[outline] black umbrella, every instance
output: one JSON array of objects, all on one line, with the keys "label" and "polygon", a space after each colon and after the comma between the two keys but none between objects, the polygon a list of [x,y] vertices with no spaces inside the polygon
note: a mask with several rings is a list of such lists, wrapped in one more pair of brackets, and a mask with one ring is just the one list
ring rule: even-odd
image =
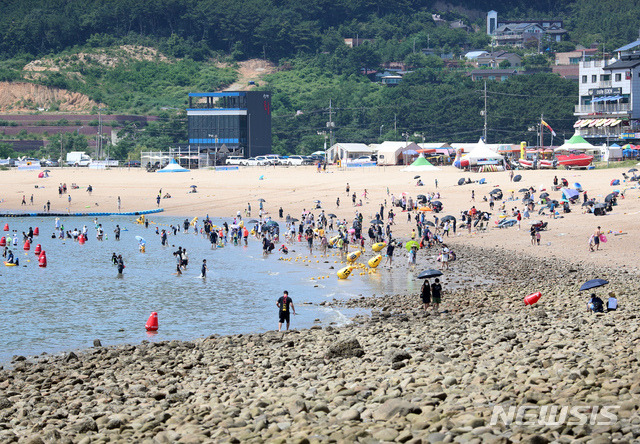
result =
[{"label": "black umbrella", "polygon": [[516,175],[515,177],[514,175],[513,181],[515,182],[519,182],[522,178],[522,176],[520,175]]},{"label": "black umbrella", "polygon": [[382,225],[384,223],[380,220],[376,219],[369,222],[372,224]]},{"label": "black umbrella", "polygon": [[429,221],[428,222],[427,220],[426,225],[429,226],[435,227],[435,224],[433,222]]},{"label": "black umbrella", "polygon": [[254,219],[250,220],[246,223],[248,224],[252,224],[259,223],[259,221]]},{"label": "black umbrella", "polygon": [[502,190],[500,188],[497,188],[493,189],[493,190],[488,193],[490,194],[497,194],[502,193]]},{"label": "black umbrella", "polygon": [[463,178],[462,178],[458,180],[458,185],[463,185],[465,183],[465,179]]},{"label": "black umbrella", "polygon": [[269,227],[276,227],[280,225],[276,222],[274,221],[270,221],[266,223],[266,226]]},{"label": "black umbrella", "polygon": [[590,206],[594,205],[594,202],[590,200],[585,202],[581,205],[583,206],[581,207]]},{"label": "black umbrella", "polygon": [[441,220],[441,222],[452,221],[456,222],[456,218],[454,216],[448,215],[446,216],[444,216]]},{"label": "black umbrella", "polygon": [[47,169],[42,172],[44,172],[49,173],[47,172],[51,172],[51,171]]},{"label": "black umbrella", "polygon": [[433,201],[430,203],[434,206],[442,206],[442,203],[439,201]]},{"label": "black umbrella", "polygon": [[266,202],[266,200],[262,198],[258,199],[259,202]]},{"label": "black umbrella", "polygon": [[417,198],[419,200],[425,200],[427,199],[425,195],[418,195]]},{"label": "black umbrella", "polygon": [[538,213],[539,215],[542,214],[547,207],[545,206],[541,208],[540,209]]},{"label": "black umbrella", "polygon": [[413,179],[418,179],[422,176],[419,175],[417,175],[413,177],[415,178]]},{"label": "black umbrella", "polygon": [[593,279],[586,282],[580,287],[580,291],[588,290],[590,289],[599,287],[608,284],[609,282],[603,279]]},{"label": "black umbrella", "polygon": [[544,192],[540,194],[540,198],[545,198],[549,196],[549,193],[545,192]]},{"label": "black umbrella", "polygon": [[417,278],[420,279],[427,279],[437,277],[443,275],[443,274],[440,270],[432,269],[427,269],[429,270],[425,270],[418,274]]},{"label": "black umbrella", "polygon": [[337,218],[337,216],[335,214],[331,213],[327,214],[327,217],[332,218]]},{"label": "black umbrella", "polygon": [[526,188],[522,188],[518,191],[521,192],[526,192],[530,190]]},{"label": "black umbrella", "polygon": [[595,204],[594,208],[606,208],[607,206],[606,204],[602,203],[598,203],[596,204]]},{"label": "black umbrella", "polygon": [[630,173],[636,172],[639,170],[635,168],[632,168],[627,171]]},{"label": "black umbrella", "polygon": [[287,222],[294,223],[300,221],[296,218],[291,218],[287,219]]},{"label": "black umbrella", "polygon": [[609,193],[605,198],[605,202],[609,202],[613,200],[616,196],[616,193]]},{"label": "black umbrella", "polygon": [[190,185],[191,188],[197,188],[197,185]]}]

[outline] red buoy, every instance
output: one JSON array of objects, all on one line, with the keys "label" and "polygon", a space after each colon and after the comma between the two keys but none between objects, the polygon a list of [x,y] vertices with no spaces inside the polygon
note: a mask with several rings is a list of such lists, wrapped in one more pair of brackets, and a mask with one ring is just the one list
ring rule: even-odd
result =
[{"label": "red buoy", "polygon": [[35,255],[37,255],[39,256],[42,250],[41,248],[41,244],[37,244],[34,250]]},{"label": "red buoy", "polygon": [[4,227],[4,231],[9,231],[9,226],[7,222]]},{"label": "red buoy", "polygon": [[25,242],[23,247],[24,251],[29,251],[31,246],[30,241],[27,239]]},{"label": "red buoy", "polygon": [[46,254],[44,250],[42,250],[39,256],[38,263],[39,261],[39,267],[43,268],[47,267],[47,263]]},{"label": "red buoy", "polygon": [[40,228],[36,227],[35,228],[33,231],[33,235],[35,236],[39,236],[39,229]]},{"label": "red buoy", "polygon": [[85,241],[85,239],[84,235],[81,234],[78,238],[79,243],[82,245],[84,245]]},{"label": "red buoy", "polygon": [[146,330],[149,331],[157,331],[158,329],[158,316],[157,312],[152,312],[145,326]]},{"label": "red buoy", "polygon": [[6,241],[6,237],[2,236],[0,239],[0,247],[5,247],[7,243]]},{"label": "red buoy", "polygon": [[525,305],[532,305],[536,303],[541,297],[541,292],[536,292],[525,297],[524,300]]}]

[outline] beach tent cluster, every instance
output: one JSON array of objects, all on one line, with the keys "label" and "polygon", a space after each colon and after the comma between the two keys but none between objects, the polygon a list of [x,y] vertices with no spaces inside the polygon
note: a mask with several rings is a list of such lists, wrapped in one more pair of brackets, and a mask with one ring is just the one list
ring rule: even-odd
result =
[{"label": "beach tent cluster", "polygon": [[380,144],[348,143],[336,143],[327,150],[327,159],[332,162],[340,161],[344,163],[358,161],[362,158],[367,157],[376,156],[376,161],[378,165],[409,165],[421,155],[425,157],[433,157],[442,156],[445,163],[454,157],[454,151],[448,143],[419,143],[403,141],[386,141]]}]

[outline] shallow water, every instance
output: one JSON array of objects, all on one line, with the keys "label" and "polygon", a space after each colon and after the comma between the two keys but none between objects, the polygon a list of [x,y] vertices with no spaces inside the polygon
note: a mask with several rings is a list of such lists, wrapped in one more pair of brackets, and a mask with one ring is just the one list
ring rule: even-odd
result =
[{"label": "shallow water", "polygon": [[[175,339],[187,340],[214,334],[252,333],[277,328],[277,298],[287,289],[299,314],[292,319],[292,328],[309,328],[319,318],[323,324],[347,322],[357,311],[319,306],[319,302],[368,295],[418,290],[419,284],[409,271],[390,278],[382,274],[361,276],[355,273],[346,281],[339,281],[334,273],[341,267],[338,257],[308,258],[313,262],[300,262],[308,253],[303,242],[293,246],[288,257],[302,256],[298,262],[278,260],[280,253],[263,258],[260,242],[251,238],[247,247],[230,245],[213,251],[203,236],[190,234],[169,235],[169,247],[163,247],[152,223],[148,229],[133,223],[133,217],[106,217],[100,219],[108,238],[101,242],[96,240],[93,218],[62,218],[65,229],[89,227],[89,239],[85,246],[71,240],[50,239],[54,226],[54,218],[13,218],[0,221],[0,227],[9,222],[11,230],[28,231],[29,226],[40,227],[40,236],[35,238],[31,250],[25,255],[21,235],[15,252],[20,259],[21,267],[0,267],[0,363],[7,363],[13,355],[32,355],[90,347],[96,338],[104,345]],[[181,277],[175,275],[176,262],[172,254],[180,246],[187,249],[190,266]],[[158,312],[160,329],[156,334],[146,333],[144,326],[152,311]],[[40,242],[48,258],[48,268],[39,268],[33,250]],[[110,260],[112,252],[123,255],[126,268],[120,278]],[[160,224],[181,224],[180,218],[157,217],[150,219]],[[147,242],[146,253],[139,253],[135,235],[143,236]],[[209,269],[206,280],[199,278],[202,259],[206,259]],[[114,241],[113,230],[118,223],[123,230],[120,241]],[[328,275],[328,279],[316,279]]]}]

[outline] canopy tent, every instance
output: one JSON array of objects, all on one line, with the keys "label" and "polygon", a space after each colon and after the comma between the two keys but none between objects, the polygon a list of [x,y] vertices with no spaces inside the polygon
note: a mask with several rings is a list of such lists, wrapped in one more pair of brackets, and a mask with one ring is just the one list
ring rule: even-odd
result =
[{"label": "canopy tent", "polygon": [[591,154],[599,154],[598,148],[587,142],[583,137],[576,133],[569,140],[565,141],[565,143],[554,150],[556,153],[561,152],[565,152],[578,151],[585,152]]},{"label": "canopy tent", "polygon": [[474,151],[479,148],[486,148],[493,152],[493,153],[497,153],[504,144],[488,144],[484,142],[482,138],[476,143],[452,143],[451,145],[455,150],[462,149],[464,153],[469,153]]},{"label": "canopy tent", "polygon": [[169,163],[163,168],[157,171],[159,173],[164,173],[183,172],[188,172],[189,170],[179,165],[175,160],[176,159],[171,159]]},{"label": "canopy tent", "polygon": [[376,152],[378,159],[377,161],[378,165],[394,165],[405,164],[408,156],[411,157],[421,148],[414,142],[409,143],[402,141],[386,141],[380,144],[371,147],[376,150]]},{"label": "canopy tent", "polygon": [[345,162],[349,159],[353,159],[365,155],[371,155],[375,153],[375,150],[367,145],[362,143],[336,143],[327,150],[327,160],[332,161],[340,160]]},{"label": "canopy tent", "polygon": [[429,171],[436,171],[440,169],[434,166],[421,154],[411,165],[404,168],[400,171],[416,172]]},{"label": "canopy tent", "polygon": [[503,160],[503,156],[492,150],[482,144],[478,144],[478,146],[472,151],[462,156],[461,160],[469,160],[469,164],[472,165],[494,164]]}]

